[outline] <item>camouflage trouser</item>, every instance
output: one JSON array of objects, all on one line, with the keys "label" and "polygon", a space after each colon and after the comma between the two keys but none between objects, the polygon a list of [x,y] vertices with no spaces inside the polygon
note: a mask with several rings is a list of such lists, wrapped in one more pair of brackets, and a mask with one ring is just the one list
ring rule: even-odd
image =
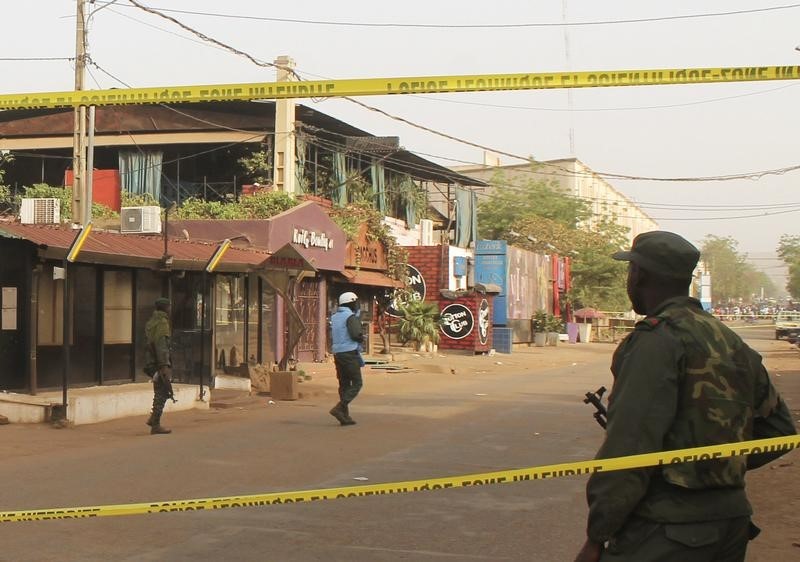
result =
[{"label": "camouflage trouser", "polygon": [[160,376],[156,376],[153,378],[154,394],[152,412],[152,417],[153,425],[159,425],[165,404],[169,396],[169,383]]},{"label": "camouflage trouser", "polygon": [[754,536],[749,517],[740,517],[723,520],[677,524],[655,522],[634,516],[630,518],[618,534],[614,536],[601,556],[601,562],[620,562],[624,561],[637,562],[677,561],[686,562],[744,562],[748,540]]}]

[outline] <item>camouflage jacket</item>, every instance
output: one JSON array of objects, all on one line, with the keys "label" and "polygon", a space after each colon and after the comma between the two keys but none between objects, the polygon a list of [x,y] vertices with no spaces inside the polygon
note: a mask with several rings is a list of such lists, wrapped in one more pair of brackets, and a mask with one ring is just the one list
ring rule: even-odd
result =
[{"label": "camouflage jacket", "polygon": [[[663,302],[654,315],[638,323],[633,331],[616,349],[612,363],[614,384],[609,400],[607,435],[596,458],[606,458],[740,441],[796,433],[790,412],[771,383],[759,355],[745,344],[732,330],[703,310],[698,301],[688,297],[677,297]],[[752,512],[744,491],[744,477],[747,469],[772,459],[736,457],[642,469],[594,474],[586,487],[590,510],[588,530],[590,539],[600,542],[608,540],[632,513],[657,521],[672,522],[705,521],[747,515]]]},{"label": "camouflage jacket", "polygon": [[171,366],[170,349],[170,327],[167,312],[156,310],[146,324],[145,331],[146,340],[145,361],[146,366],[154,372],[160,367],[165,366]]}]

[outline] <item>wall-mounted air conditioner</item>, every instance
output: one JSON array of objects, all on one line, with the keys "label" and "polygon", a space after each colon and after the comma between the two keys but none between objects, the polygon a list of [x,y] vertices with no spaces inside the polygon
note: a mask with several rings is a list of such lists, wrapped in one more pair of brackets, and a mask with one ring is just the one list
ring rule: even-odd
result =
[{"label": "wall-mounted air conditioner", "polygon": [[122,233],[161,233],[161,208],[157,206],[142,206],[140,207],[123,207],[120,213]]},{"label": "wall-mounted air conditioner", "polygon": [[60,201],[56,198],[22,198],[21,205],[20,219],[23,224],[52,224],[60,222]]},{"label": "wall-mounted air conditioner", "polygon": [[422,219],[420,222],[420,245],[425,246],[430,246],[434,245],[433,226],[433,221],[429,219]]}]

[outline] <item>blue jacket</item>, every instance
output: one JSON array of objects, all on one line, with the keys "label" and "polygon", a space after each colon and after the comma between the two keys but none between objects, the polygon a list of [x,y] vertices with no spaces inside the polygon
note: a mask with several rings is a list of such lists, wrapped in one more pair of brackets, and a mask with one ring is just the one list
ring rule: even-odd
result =
[{"label": "blue jacket", "polygon": [[334,354],[358,350],[360,344],[363,338],[361,331],[361,326],[357,315],[348,307],[340,306],[337,310],[331,317],[332,343],[332,350]]}]

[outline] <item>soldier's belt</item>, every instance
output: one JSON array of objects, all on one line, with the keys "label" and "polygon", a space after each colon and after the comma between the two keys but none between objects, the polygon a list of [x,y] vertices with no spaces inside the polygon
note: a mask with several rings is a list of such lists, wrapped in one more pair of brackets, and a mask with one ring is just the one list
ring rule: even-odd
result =
[{"label": "soldier's belt", "polygon": [[318,501],[380,495],[395,494],[547,479],[678,463],[745,456],[753,454],[787,451],[800,447],[800,435],[790,436],[613,458],[565,463],[533,467],[420,480],[307,490],[209,498],[157,501],[143,503],[21,510],[0,512],[0,522],[10,522],[134,515],[168,512],[196,511]]}]

